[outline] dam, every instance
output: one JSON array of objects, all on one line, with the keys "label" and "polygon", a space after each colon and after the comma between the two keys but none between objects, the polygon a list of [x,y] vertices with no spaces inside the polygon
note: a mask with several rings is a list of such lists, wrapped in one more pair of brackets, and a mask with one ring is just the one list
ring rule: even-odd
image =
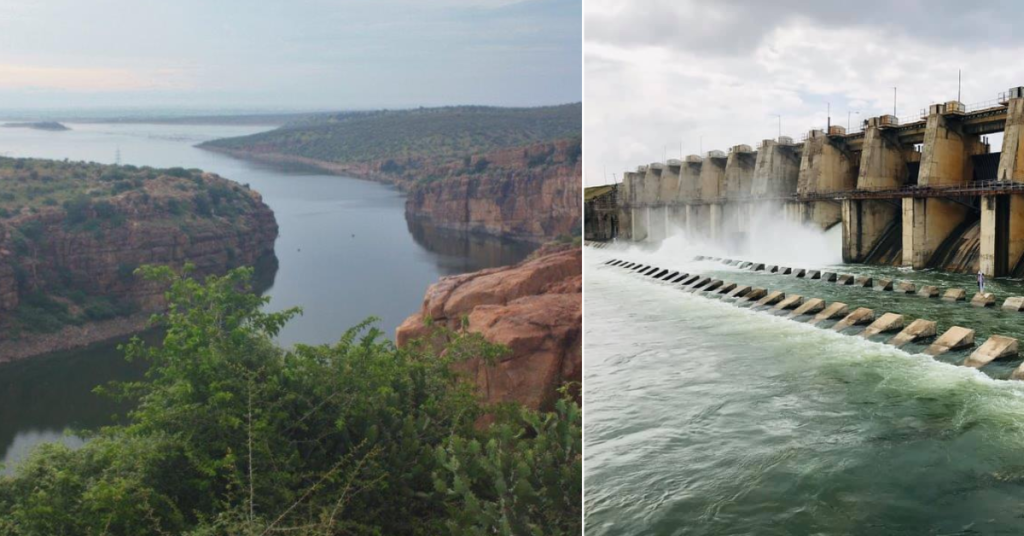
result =
[{"label": "dam", "polygon": [[[866,119],[856,133],[834,124],[808,131],[799,142],[787,136],[764,140],[757,148],[745,145],[640,166],[625,174],[615,191],[617,239],[658,243],[677,231],[726,245],[742,243],[758,211],[771,211],[773,217],[826,229],[842,226],[842,261],[969,273],[980,271],[989,276],[1024,276],[1024,87],[1013,87],[993,100],[969,106],[957,101],[933,104],[909,119],[886,115]],[[1002,145],[994,153],[987,136],[1002,133]]]}]

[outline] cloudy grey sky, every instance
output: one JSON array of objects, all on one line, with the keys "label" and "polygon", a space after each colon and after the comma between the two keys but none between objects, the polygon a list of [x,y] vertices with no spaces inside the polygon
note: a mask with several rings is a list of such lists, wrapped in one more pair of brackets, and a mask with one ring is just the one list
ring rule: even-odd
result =
[{"label": "cloudy grey sky", "polygon": [[994,99],[1009,87],[1024,85],[1024,39],[1014,38],[1014,26],[1024,19],[1024,2],[900,1],[864,0],[855,1],[659,0],[587,0],[585,18],[585,184],[600,185],[637,165],[700,152],[745,143],[754,146],[762,139],[778,136],[778,114],[782,116],[782,132],[797,139],[812,127],[823,127],[827,121],[827,103],[831,103],[832,123],[846,126],[849,110],[854,125],[864,118],[893,112],[893,86],[897,87],[897,116],[913,116],[929,104],[957,98],[957,68],[963,69],[962,101],[968,104]]},{"label": "cloudy grey sky", "polygon": [[163,106],[302,109],[335,109],[457,104],[534,105],[574,102],[581,100],[581,0],[1,0],[0,5],[0,108]]}]

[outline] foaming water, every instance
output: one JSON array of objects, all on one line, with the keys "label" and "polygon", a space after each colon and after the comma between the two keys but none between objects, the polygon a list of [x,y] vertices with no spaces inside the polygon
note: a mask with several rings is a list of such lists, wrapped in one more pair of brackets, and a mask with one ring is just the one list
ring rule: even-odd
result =
[{"label": "foaming water", "polygon": [[[586,525],[588,534],[1016,534],[1020,532],[1024,487],[1024,387],[1019,383],[995,379],[983,373],[856,337],[843,335],[686,293],[599,263],[612,257],[626,258],[626,253],[588,249],[585,264]],[[671,268],[708,269],[710,263],[682,263]]]},{"label": "foaming water", "polygon": [[676,226],[671,228],[667,237],[656,244],[645,243],[630,246],[649,255],[651,259],[666,262],[685,262],[697,255],[756,259],[761,262],[780,264],[797,264],[807,267],[823,267],[842,263],[842,225],[835,225],[825,232],[813,225],[789,221],[778,217],[783,209],[769,204],[756,209],[742,236],[730,236],[728,240],[716,241],[708,239],[706,231],[689,233],[683,228]]}]

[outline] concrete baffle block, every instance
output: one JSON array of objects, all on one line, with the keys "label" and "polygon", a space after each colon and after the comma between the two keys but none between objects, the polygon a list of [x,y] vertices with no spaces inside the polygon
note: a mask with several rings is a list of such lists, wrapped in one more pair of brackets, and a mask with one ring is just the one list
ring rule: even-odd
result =
[{"label": "concrete baffle block", "polygon": [[903,315],[892,313],[885,313],[866,328],[859,336],[866,338],[879,334],[898,330],[904,327],[904,319]]},{"label": "concrete baffle block", "polygon": [[711,281],[705,286],[701,290],[704,292],[710,292],[714,291],[723,285],[724,283],[721,279],[716,279]]},{"label": "concrete baffle block", "polygon": [[874,321],[874,311],[870,309],[861,307],[850,313],[832,327],[833,330],[840,332],[852,326],[861,325]]},{"label": "concrete baffle block", "polygon": [[741,298],[745,296],[751,291],[751,287],[747,285],[742,285],[735,288],[726,295],[726,299]]},{"label": "concrete baffle block", "polygon": [[691,285],[701,279],[701,275],[694,275],[690,276],[683,280],[682,285],[682,286],[687,287]]},{"label": "concrete baffle block", "polygon": [[742,269],[746,269],[750,267],[752,264],[752,263],[745,261],[743,262],[741,262],[738,266],[738,268]]},{"label": "concrete baffle block", "polygon": [[836,281],[836,285],[852,285],[854,282],[854,276],[850,274],[842,274],[837,276]]},{"label": "concrete baffle block", "polygon": [[806,276],[807,270],[803,269],[794,269],[793,275],[798,278],[803,278]]},{"label": "concrete baffle block", "polygon": [[913,294],[917,292],[916,284],[906,281],[900,281],[895,288],[895,292],[907,294]]},{"label": "concrete baffle block", "polygon": [[947,352],[973,346],[975,339],[975,330],[958,326],[953,326],[945,332],[924,351],[924,353],[933,356],[937,356]]},{"label": "concrete baffle block", "polygon": [[939,295],[939,291],[937,287],[929,285],[921,286],[917,293],[919,296],[931,298],[937,297]]},{"label": "concrete baffle block", "polygon": [[779,267],[776,265],[769,265],[765,267],[765,271],[768,273],[775,273],[778,271]]},{"label": "concrete baffle block", "polygon": [[717,293],[721,294],[725,294],[736,288],[736,283],[729,282],[725,282],[718,288]]},{"label": "concrete baffle block", "polygon": [[785,294],[780,291],[772,291],[756,302],[755,307],[772,306],[785,299]]},{"label": "concrete baffle block", "polygon": [[774,308],[776,310],[782,311],[795,308],[799,306],[803,303],[803,298],[799,295],[791,294],[786,296],[786,297],[775,305]]},{"label": "concrete baffle block", "polygon": [[821,272],[817,270],[808,270],[806,276],[804,276],[808,279],[821,279]]},{"label": "concrete baffle block", "polygon": [[985,293],[977,292],[972,298],[970,302],[971,305],[977,307],[994,307],[996,300],[994,294],[990,293]]},{"label": "concrete baffle block", "polygon": [[671,281],[673,284],[682,282],[686,279],[690,277],[690,275],[686,273],[682,273]]},{"label": "concrete baffle block", "polygon": [[763,288],[751,288],[749,292],[741,299],[751,301],[759,300],[767,296],[767,289]]},{"label": "concrete baffle block", "polygon": [[792,268],[788,267],[779,267],[778,272],[779,274],[784,275],[789,275],[793,272]]},{"label": "concrete baffle block", "polygon": [[964,301],[966,300],[966,290],[959,288],[951,288],[946,290],[942,297],[942,300],[951,302]]},{"label": "concrete baffle block", "polygon": [[709,284],[713,280],[709,277],[703,277],[688,287],[688,292],[693,292],[699,290]]},{"label": "concrete baffle block", "polygon": [[821,272],[820,279],[825,282],[837,282],[837,274],[833,272],[829,272]]},{"label": "concrete baffle block", "polygon": [[847,304],[839,302],[833,302],[808,321],[808,324],[812,325],[816,325],[824,321],[840,317],[845,317],[848,313],[848,308]]},{"label": "concrete baffle block", "polygon": [[693,258],[694,261],[701,261],[705,259],[705,257],[701,255],[698,255]]},{"label": "concrete baffle block", "polygon": [[750,270],[755,271],[763,271],[766,269],[765,264],[761,263],[754,263],[750,266]]},{"label": "concrete baffle block", "polygon": [[873,283],[873,278],[866,276],[860,276],[855,279],[855,285],[861,287],[872,287]]},{"label": "concrete baffle block", "polygon": [[888,341],[888,344],[898,347],[903,347],[905,344],[936,336],[936,322],[923,319],[917,319]]},{"label": "concrete baffle block", "polygon": [[789,315],[790,318],[806,315],[816,314],[822,311],[825,306],[824,300],[817,298],[814,298],[807,300],[801,305],[792,311]]},{"label": "concrete baffle block", "polygon": [[879,279],[874,281],[873,288],[877,291],[893,291],[893,279]]},{"label": "concrete baffle block", "polygon": [[964,366],[975,368],[980,368],[994,360],[999,359],[1018,356],[1018,340],[1014,338],[997,335],[993,335],[976,350],[963,362]]},{"label": "concrete baffle block", "polygon": [[1013,296],[1007,298],[1002,305],[1002,309],[1006,310],[1017,311],[1021,311],[1024,307],[1024,296]]}]

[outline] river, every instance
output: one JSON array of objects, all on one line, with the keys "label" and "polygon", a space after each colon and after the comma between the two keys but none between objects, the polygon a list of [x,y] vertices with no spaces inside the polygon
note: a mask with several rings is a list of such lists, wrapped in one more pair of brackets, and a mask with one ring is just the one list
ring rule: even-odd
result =
[{"label": "river", "polygon": [[[910,345],[901,350],[870,340],[818,328],[690,293],[601,263],[612,258],[625,258],[685,272],[713,274],[727,281],[761,286],[875,309],[876,315],[890,311],[937,321],[940,333],[954,323],[976,329],[979,345],[992,333],[1024,338],[1023,313],[974,308],[964,304],[735,269],[716,262],[691,260],[700,249],[671,238],[660,248],[585,248],[585,421],[586,529],[588,535],[945,534],[1020,534],[1024,504],[1024,383],[1004,380],[1021,359],[991,365],[980,371],[957,366],[969,352],[954,352],[937,359],[919,353],[924,345]],[[791,241],[794,252],[779,251],[763,260],[801,268],[831,268],[846,273],[898,278],[943,287],[962,286],[972,295],[973,276],[906,271],[890,267],[836,266],[829,261],[838,257],[838,236],[833,233],[815,243],[829,249],[825,255],[796,255],[812,241]],[[1021,281],[1000,280],[989,285],[999,298],[1024,294]]]},{"label": "river", "polygon": [[[445,231],[405,221],[403,194],[393,187],[368,181],[264,165],[194,148],[198,143],[212,139],[249,134],[273,128],[268,126],[132,124],[68,124],[71,130],[58,132],[16,128],[0,128],[0,156],[81,160],[162,167],[199,168],[251,186],[262,194],[265,202],[274,210],[281,232],[274,248],[279,264],[268,292],[271,311],[301,305],[304,313],[287,325],[278,338],[283,345],[331,343],[346,330],[371,315],[381,318],[378,326],[391,338],[397,325],[419,308],[426,288],[442,276],[519,262],[533,249],[532,245]],[[143,368],[124,362],[113,341],[80,351],[68,352],[0,365],[0,461],[9,465],[22,457],[30,446],[45,440],[62,440],[74,445],[81,441],[72,430],[93,428],[111,421],[111,415],[125,409],[92,393],[92,388],[107,381],[139,378]]]}]

